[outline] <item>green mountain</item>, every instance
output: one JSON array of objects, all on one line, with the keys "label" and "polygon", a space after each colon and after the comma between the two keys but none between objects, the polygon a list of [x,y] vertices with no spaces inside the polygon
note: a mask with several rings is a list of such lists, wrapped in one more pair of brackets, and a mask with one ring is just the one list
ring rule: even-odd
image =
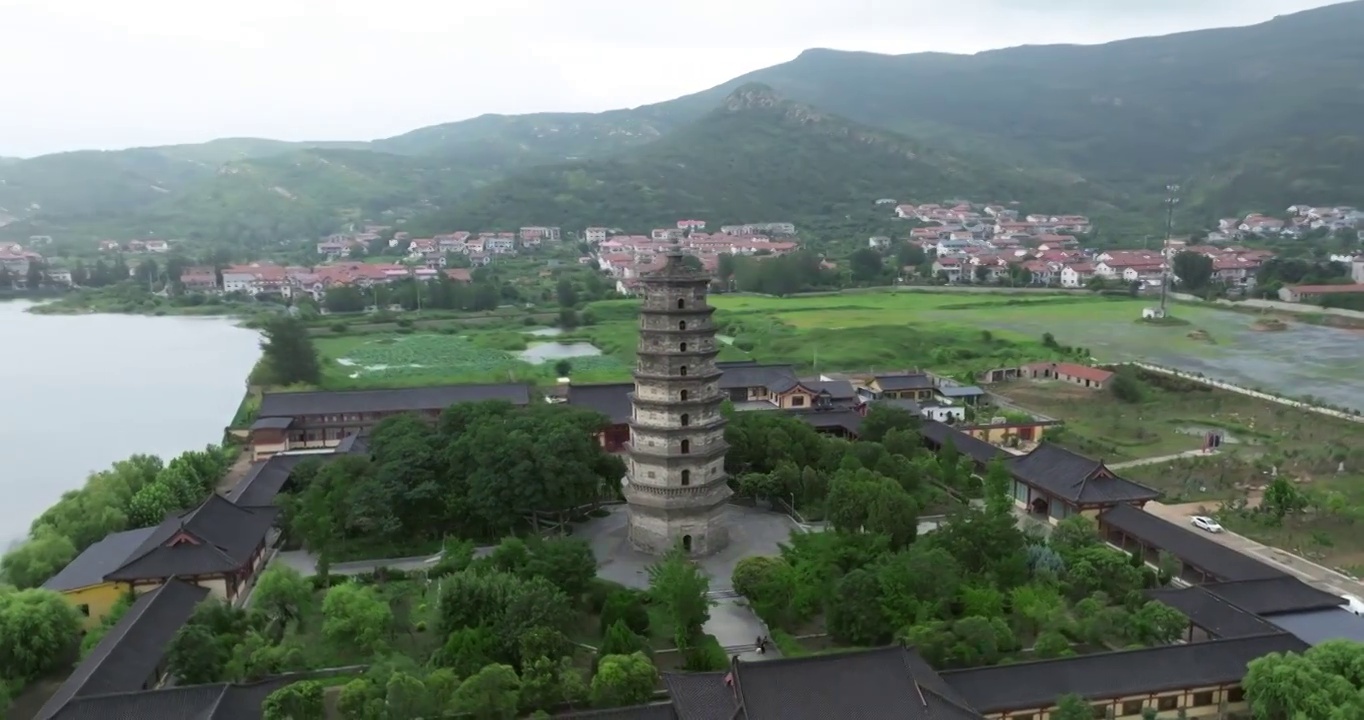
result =
[{"label": "green mountain", "polygon": [[[475,219],[572,225],[712,213],[762,217],[833,212],[864,192],[904,199],[933,199],[946,190],[975,199],[1022,199],[1127,217],[1158,225],[1164,186],[1173,181],[1185,186],[1185,222],[1250,210],[1273,211],[1293,202],[1359,204],[1364,191],[1364,163],[1359,162],[1364,118],[1364,47],[1355,38],[1364,23],[1364,0],[1357,0],[1244,27],[1199,31],[1090,46],[1029,46],[965,55],[926,53],[893,56],[817,49],[707,90],[658,104],[601,113],[544,113],[516,116],[486,115],[367,143],[289,143],[247,138],[113,152],[78,152],[0,163],[0,215],[22,218],[3,232],[114,233],[151,227],[160,234],[191,234],[258,215],[281,216],[276,228],[322,226],[387,211],[438,213],[469,210]],[[772,129],[747,127],[759,108],[715,112],[739,89],[766,86],[789,104]],[[910,147],[923,172],[902,177],[879,148]],[[838,141],[830,126],[852,136],[881,138],[859,149]],[[872,173],[832,155],[831,145],[870,162]],[[744,147],[721,136],[732,128],[752,144]],[[823,120],[799,123],[792,115],[807,111]],[[519,214],[526,200],[535,200],[533,217]],[[782,145],[799,134],[799,153]],[[1059,197],[1035,191],[1039,187],[1057,188]]]},{"label": "green mountain", "polygon": [[513,227],[528,223],[556,223],[570,227],[615,224],[638,228],[673,224],[681,215],[705,217],[713,222],[801,220],[822,217],[839,217],[868,208],[879,197],[986,197],[1027,202],[1030,207],[1066,209],[1105,193],[1103,189],[1040,175],[986,159],[956,155],[902,135],[854,122],[814,107],[784,99],[767,86],[751,82],[734,90],[717,109],[651,143],[598,160],[578,160],[535,167],[494,182],[452,206],[431,224],[437,227]]},{"label": "green mountain", "polygon": [[477,174],[444,158],[397,155],[366,150],[314,148],[221,164],[207,174],[131,211],[105,213],[95,218],[38,216],[11,228],[14,235],[62,232],[79,237],[171,236],[226,242],[249,249],[276,245],[281,238],[313,238],[333,231],[343,222],[368,218],[378,219],[394,209],[414,214],[436,210],[438,201],[464,192],[479,180]]}]

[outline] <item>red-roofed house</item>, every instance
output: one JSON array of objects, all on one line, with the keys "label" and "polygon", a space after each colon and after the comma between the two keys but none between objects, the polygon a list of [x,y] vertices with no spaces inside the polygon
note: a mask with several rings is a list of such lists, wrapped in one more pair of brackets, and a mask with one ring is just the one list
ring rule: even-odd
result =
[{"label": "red-roofed house", "polygon": [[1026,365],[1020,368],[1020,377],[1036,379],[1053,379],[1071,383],[1087,388],[1102,389],[1114,374],[1108,370],[1072,363],[1043,362]]}]

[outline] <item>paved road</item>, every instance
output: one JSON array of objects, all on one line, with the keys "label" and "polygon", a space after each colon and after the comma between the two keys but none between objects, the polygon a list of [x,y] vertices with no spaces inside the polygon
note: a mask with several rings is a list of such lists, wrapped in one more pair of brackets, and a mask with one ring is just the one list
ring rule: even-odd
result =
[{"label": "paved road", "polygon": [[[422,570],[430,567],[441,559],[441,553],[429,556],[365,560],[332,564],[328,572],[333,575],[353,575],[367,573],[381,567],[406,571]],[[305,577],[317,575],[317,557],[304,550],[279,552],[273,561],[292,567]],[[493,546],[475,548],[475,557],[482,557],[492,552]]]},{"label": "paved road", "polygon": [[[1210,539],[1297,577],[1303,581],[1335,594],[1348,594],[1364,598],[1364,583],[1336,571],[1290,553],[1281,549],[1268,546],[1235,533],[1223,532],[1205,535]],[[1146,506],[1147,511],[1164,519],[1182,526],[1187,525],[1190,512],[1188,506],[1172,506],[1150,501]]]},{"label": "paved road", "polygon": [[1208,457],[1216,454],[1216,450],[1211,452],[1199,449],[1201,450],[1193,450],[1171,455],[1144,458],[1117,463],[1108,464],[1109,469],[1119,469],[1138,466],[1171,462],[1180,459],[1192,457]]}]

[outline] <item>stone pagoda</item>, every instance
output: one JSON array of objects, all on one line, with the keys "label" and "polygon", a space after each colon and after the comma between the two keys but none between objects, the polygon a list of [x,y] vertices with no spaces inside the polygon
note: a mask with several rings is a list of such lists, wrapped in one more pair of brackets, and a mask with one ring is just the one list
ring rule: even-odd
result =
[{"label": "stone pagoda", "polygon": [[626,476],[622,486],[628,506],[630,542],[638,549],[658,554],[679,546],[694,556],[714,553],[727,543],[728,535],[723,519],[726,503],[731,495],[724,466],[726,448],[721,405],[725,397],[718,385],[721,374],[714,361],[719,351],[711,306],[707,305],[708,274],[688,266],[676,246],[668,251],[662,268],[641,277],[640,329]]}]

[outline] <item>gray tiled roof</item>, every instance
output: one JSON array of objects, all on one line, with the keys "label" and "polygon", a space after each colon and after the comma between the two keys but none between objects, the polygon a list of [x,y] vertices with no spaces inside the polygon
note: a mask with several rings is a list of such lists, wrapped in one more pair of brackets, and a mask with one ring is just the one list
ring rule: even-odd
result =
[{"label": "gray tiled roof", "polygon": [[735,691],[725,680],[726,672],[709,672],[705,673],[665,673],[663,677],[678,717],[687,720],[731,720],[738,706]]},{"label": "gray tiled roof", "polygon": [[1075,504],[1111,504],[1156,499],[1162,494],[1154,489],[1118,476],[1107,468],[1101,460],[1093,460],[1057,445],[1044,441],[1026,455],[1009,458],[1006,463],[1015,478]]},{"label": "gray tiled roof", "polygon": [[1337,608],[1279,614],[1270,618],[1270,622],[1311,645],[1316,645],[1332,640],[1348,640],[1364,643],[1364,618],[1356,616],[1344,609]]},{"label": "gray tiled roof", "polygon": [[[651,704],[624,707],[584,711],[554,716],[563,720],[678,720],[679,716],[675,713],[672,703],[655,703]],[[728,715],[724,720],[729,720]]]},{"label": "gray tiled roof", "polygon": [[205,588],[172,579],[157,588],[140,596],[124,616],[112,627],[39,712],[35,720],[46,720],[53,717],[74,698],[80,696],[141,691],[153,677],[173,637],[209,591]]},{"label": "gray tiled roof", "polygon": [[634,383],[604,383],[596,384],[569,385],[567,393],[567,405],[581,407],[596,411],[607,417],[613,425],[629,422],[633,413],[630,395],[634,388]]},{"label": "gray tiled roof", "polygon": [[59,572],[43,584],[42,588],[60,592],[105,583],[105,576],[125,563],[133,552],[153,534],[155,527],[147,527],[110,534],[100,541],[88,547]]},{"label": "gray tiled roof", "polygon": [[[120,567],[104,576],[111,580],[127,580],[222,573],[237,569],[245,565],[253,552],[266,536],[276,515],[277,508],[249,508],[236,505],[215,493],[198,507],[172,516],[163,521],[129,557]],[[171,546],[165,544],[181,532],[196,540]]]},{"label": "gray tiled roof", "polygon": [[1277,630],[1273,625],[1253,614],[1231,604],[1208,591],[1205,587],[1195,586],[1183,588],[1162,588],[1145,591],[1147,598],[1161,602],[1185,614],[1193,624],[1218,638],[1231,638],[1274,634]]},{"label": "gray tiled roof", "polygon": [[723,389],[736,389],[756,387],[770,388],[774,385],[798,380],[793,366],[776,364],[767,365],[753,364],[732,365],[717,364],[723,373],[719,381],[719,387]]},{"label": "gray tiled roof", "polygon": [[1202,585],[1203,589],[1244,610],[1261,616],[1337,608],[1345,602],[1341,597],[1308,585],[1295,577],[1282,575],[1277,577],[1224,582]]},{"label": "gray tiled roof", "polygon": [[983,466],[1000,457],[1012,457],[1007,451],[940,422],[932,420],[924,420],[920,426],[920,435],[940,450],[949,440],[957,451]]},{"label": "gray tiled roof", "polygon": [[383,413],[434,410],[442,410],[454,404],[495,400],[507,401],[517,405],[527,405],[530,401],[530,385],[522,383],[505,384],[482,384],[420,387],[370,390],[267,393],[263,395],[257,416],[261,418],[354,413]]},{"label": "gray tiled roof", "polygon": [[85,696],[77,697],[50,720],[261,720],[263,699],[276,690],[305,678],[281,677],[250,684],[230,684],[222,683],[185,686],[138,692]]},{"label": "gray tiled roof", "polygon": [[746,720],[881,720],[888,717],[909,720],[978,720],[981,716],[970,709],[958,705],[932,691],[931,686],[936,681],[919,677],[927,668],[926,664],[912,663],[907,657],[915,652],[902,646],[874,650],[752,662],[739,662],[735,665],[736,685]]},{"label": "gray tiled roof", "polygon": [[294,467],[304,460],[308,456],[288,455],[276,455],[267,460],[254,463],[240,482],[227,493],[227,499],[241,506],[267,506],[272,504],[288,479]]},{"label": "gray tiled roof", "polygon": [[1283,577],[1285,573],[1195,532],[1160,518],[1141,509],[1126,505],[1118,505],[1103,512],[1099,517],[1102,524],[1119,530],[1152,546],[1167,551],[1184,562],[1225,581]]},{"label": "gray tiled roof", "polygon": [[1038,710],[1053,705],[1058,697],[1072,692],[1090,700],[1163,693],[1191,688],[1239,683],[1244,676],[1248,662],[1273,652],[1301,652],[1308,646],[1288,633],[1084,655],[1059,659],[944,672],[941,677],[977,710],[983,713]]},{"label": "gray tiled roof", "polygon": [[873,379],[881,391],[899,391],[933,389],[935,385],[932,379],[926,373],[898,373],[894,374],[875,375]]}]

